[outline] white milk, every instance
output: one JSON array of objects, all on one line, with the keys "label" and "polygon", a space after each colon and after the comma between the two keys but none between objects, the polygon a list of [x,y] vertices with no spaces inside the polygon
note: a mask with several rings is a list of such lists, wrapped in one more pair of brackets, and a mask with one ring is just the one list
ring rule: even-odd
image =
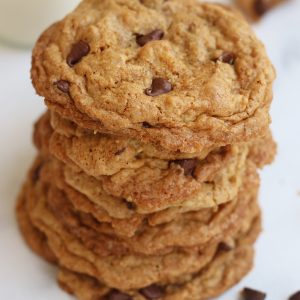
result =
[{"label": "white milk", "polygon": [[6,42],[21,46],[29,47],[32,46],[44,29],[46,29],[49,25],[63,17],[77,6],[80,0],[0,0],[0,40]]}]

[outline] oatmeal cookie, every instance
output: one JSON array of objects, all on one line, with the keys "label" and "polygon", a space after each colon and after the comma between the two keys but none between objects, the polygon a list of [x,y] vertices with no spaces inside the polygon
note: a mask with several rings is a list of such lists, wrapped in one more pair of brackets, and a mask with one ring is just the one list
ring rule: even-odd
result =
[{"label": "oatmeal cookie", "polygon": [[74,121],[83,127],[102,132],[130,137],[155,144],[171,150],[192,153],[237,142],[248,141],[264,134],[269,124],[269,108],[272,97],[272,85],[275,75],[274,69],[267,56],[264,47],[245,20],[236,12],[221,5],[200,2],[192,0],[174,0],[157,2],[150,6],[138,0],[107,0],[103,1],[83,0],[76,10],[46,30],[39,39],[33,51],[32,70],[32,81],[38,93],[45,98],[49,108]]}]

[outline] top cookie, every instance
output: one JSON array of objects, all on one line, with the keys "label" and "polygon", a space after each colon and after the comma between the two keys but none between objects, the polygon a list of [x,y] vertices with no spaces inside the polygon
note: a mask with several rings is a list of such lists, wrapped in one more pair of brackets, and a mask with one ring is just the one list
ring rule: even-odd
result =
[{"label": "top cookie", "polygon": [[32,73],[33,84],[40,95],[46,98],[46,102],[49,107],[84,127],[102,132],[128,136],[159,145],[170,150],[191,153],[216,146],[224,145],[240,141],[247,141],[265,133],[269,123],[269,107],[272,96],[272,82],[275,76],[273,68],[265,52],[264,46],[257,39],[246,21],[235,11],[220,5],[199,3],[193,0],[148,1],[136,0],[84,0],[76,10],[44,32],[38,41],[33,52]]}]

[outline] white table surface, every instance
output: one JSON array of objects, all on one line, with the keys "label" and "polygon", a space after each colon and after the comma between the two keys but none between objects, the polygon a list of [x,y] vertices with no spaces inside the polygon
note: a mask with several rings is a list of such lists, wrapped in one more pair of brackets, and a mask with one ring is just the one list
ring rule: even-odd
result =
[{"label": "white table surface", "polygon": [[[244,285],[267,291],[269,300],[283,300],[300,288],[300,1],[292,0],[271,13],[255,27],[257,34],[265,43],[269,54],[277,69],[278,77],[274,87],[274,99],[272,110],[274,135],[279,145],[279,151],[276,162],[262,172],[262,186],[260,197],[264,215],[264,231],[256,246],[257,252],[255,268],[243,281],[220,299],[225,300],[238,299],[237,295]],[[60,290],[55,282],[55,269],[34,255],[25,245],[18,231],[14,215],[15,200],[27,170],[33,159],[35,151],[31,143],[32,124],[44,109],[43,101],[35,95],[29,79],[30,51],[14,49],[0,46],[0,170],[1,174],[0,187],[0,300],[64,300],[72,298]]]}]

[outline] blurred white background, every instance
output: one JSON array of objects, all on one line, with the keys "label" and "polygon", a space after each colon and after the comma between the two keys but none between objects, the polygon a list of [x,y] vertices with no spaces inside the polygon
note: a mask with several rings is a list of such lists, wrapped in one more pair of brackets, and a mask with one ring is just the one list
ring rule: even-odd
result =
[{"label": "blurred white background", "polygon": [[75,7],[81,0],[26,0],[0,0],[0,38],[1,40],[16,46],[30,47],[38,37],[42,30],[47,27],[51,23],[60,19]]},{"label": "blurred white background", "polygon": [[[300,290],[300,138],[300,1],[290,0],[270,13],[258,24],[253,27],[258,35],[265,43],[269,54],[277,69],[278,77],[274,87],[274,99],[272,110],[274,135],[279,145],[277,161],[262,172],[262,180],[261,201],[264,213],[264,232],[257,244],[257,255],[255,268],[246,279],[220,299],[225,300],[236,300],[238,292],[245,286],[250,286],[268,293],[268,300],[284,300],[295,291]],[[43,100],[36,96],[29,79],[29,74],[31,54],[29,49],[25,50],[10,47],[0,43],[0,163],[1,176],[0,189],[0,299],[21,300],[64,300],[72,298],[59,290],[55,280],[55,269],[36,257],[24,244],[18,232],[14,216],[15,200],[27,170],[34,157],[35,151],[31,143],[32,124],[44,109]],[[62,3],[70,1],[54,0],[48,1],[30,0],[0,0],[0,37],[9,34],[9,38],[12,42],[13,25],[26,16],[30,20],[30,3],[43,3],[42,20],[48,11],[52,20],[60,15],[52,14],[54,5],[64,10]],[[5,4],[16,3],[25,3],[29,6],[20,6],[13,15],[4,9]],[[32,26],[29,22],[29,29],[23,27],[23,37]],[[26,44],[37,33],[31,32]],[[14,44],[24,43],[15,39]],[[5,19],[10,21],[5,25]]]}]

